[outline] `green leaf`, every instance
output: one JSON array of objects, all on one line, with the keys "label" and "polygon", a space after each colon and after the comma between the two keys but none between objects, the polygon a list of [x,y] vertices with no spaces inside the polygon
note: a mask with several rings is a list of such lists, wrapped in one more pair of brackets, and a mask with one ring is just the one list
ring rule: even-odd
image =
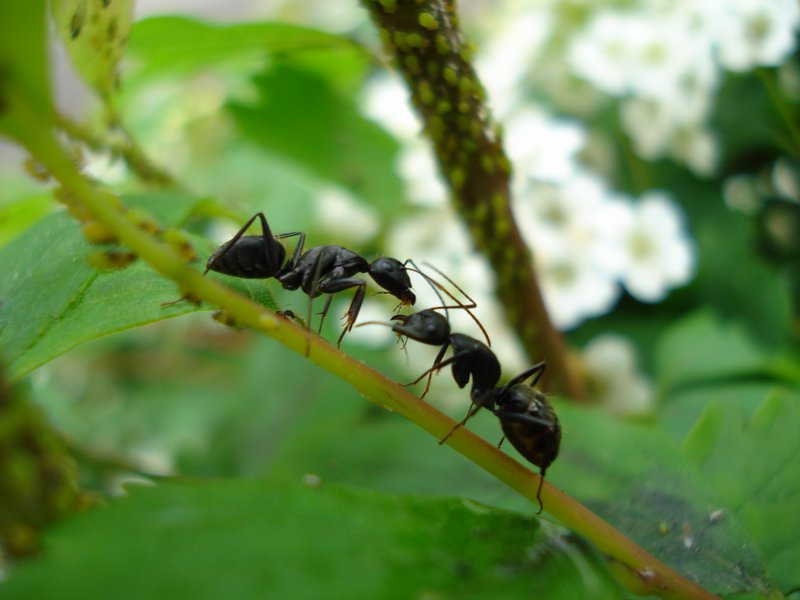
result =
[{"label": "green leaf", "polygon": [[396,214],[397,206],[403,202],[402,187],[393,166],[398,144],[378,125],[361,116],[352,97],[338,93],[326,78],[312,71],[280,63],[254,79],[260,95],[255,104],[231,103],[229,107],[239,126],[241,133],[268,150],[306,168],[319,178],[338,184],[371,203],[386,215]]},{"label": "green leaf", "polygon": [[102,598],[112,590],[116,599],[175,598],[350,598],[354,599],[439,597],[458,598],[623,598],[602,558],[579,539],[558,532],[547,533],[535,520],[462,500],[395,496],[326,484],[316,487],[239,480],[204,483],[168,483],[153,487],[131,487],[130,495],[109,506],[72,519],[47,537],[43,559],[18,567],[3,586],[4,598]]},{"label": "green leaf", "polygon": [[133,20],[134,0],[51,0],[51,7],[57,31],[63,42],[75,67],[87,83],[97,90],[104,97],[110,96],[117,86],[117,65],[123,54],[130,32]]},{"label": "green leaf", "polygon": [[717,379],[762,374],[768,367],[767,355],[749,336],[745,330],[734,321],[722,322],[712,311],[704,309],[691,314],[674,325],[663,335],[656,352],[656,367],[659,383],[668,388]]},{"label": "green leaf", "polygon": [[689,386],[670,393],[658,410],[659,424],[671,433],[676,440],[683,440],[694,427],[708,405],[714,403],[724,403],[727,410],[740,413],[747,418],[754,414],[766,396],[776,386],[773,380],[762,380],[744,381],[740,379],[732,378],[725,381],[705,385]]},{"label": "green leaf", "polygon": [[736,518],[746,527],[765,558],[773,579],[781,589],[797,589],[800,585],[800,544],[800,521],[797,516],[800,500],[800,398],[779,389],[770,394],[755,415],[746,423],[740,413],[721,402],[710,405],[685,442],[685,453],[724,499],[728,512],[722,515],[722,519]]},{"label": "green leaf", "polygon": [[51,194],[38,195],[0,205],[0,248],[11,241],[47,214],[52,211],[54,204]]},{"label": "green leaf", "polygon": [[53,116],[51,103],[45,39],[46,22],[44,2],[40,0],[3,0],[0,4],[0,133],[5,133],[25,144],[35,126],[45,126],[52,121]]},{"label": "green leaf", "polygon": [[128,52],[134,60],[133,76],[144,80],[166,74],[189,73],[232,60],[262,58],[266,54],[277,55],[315,53],[331,54],[339,60],[354,56],[363,64],[368,56],[367,51],[348,38],[305,27],[283,23],[254,23],[227,25],[213,24],[182,17],[153,17],[137,22],[133,28]]},{"label": "green leaf", "polygon": [[[754,593],[769,594],[771,584],[757,544],[741,521],[729,510],[724,493],[694,467],[693,463],[683,455],[678,442],[654,425],[616,422],[606,414],[559,402],[557,406],[564,433],[560,456],[548,470],[548,477],[661,560],[707,589],[717,594]],[[714,511],[721,510],[727,513],[725,519],[712,524]]]},{"label": "green leaf", "polygon": [[[0,251],[0,340],[11,378],[16,379],[79,344],[105,335],[198,310],[187,301],[166,307],[160,304],[178,299],[176,286],[139,261],[121,271],[100,273],[89,266],[85,258],[100,247],[88,245],[81,234],[79,225],[64,212],[47,216]],[[125,197],[129,204],[143,209],[168,225],[182,223],[197,202],[196,198],[170,193],[152,193]],[[264,282],[235,280],[238,289],[270,306],[275,306]],[[199,252],[210,252],[210,245]]]}]

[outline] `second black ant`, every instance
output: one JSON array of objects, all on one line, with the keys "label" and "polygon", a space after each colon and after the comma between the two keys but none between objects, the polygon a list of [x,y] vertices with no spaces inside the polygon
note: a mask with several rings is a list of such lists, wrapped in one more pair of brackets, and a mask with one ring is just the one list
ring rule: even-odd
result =
[{"label": "second black ant", "polygon": [[[486,408],[498,417],[505,436],[521,455],[540,469],[540,479],[537,495],[541,513],[543,507],[540,494],[546,471],[558,455],[561,439],[561,427],[555,411],[544,394],[535,388],[546,367],[546,363],[540,362],[516,376],[503,386],[498,386],[501,374],[500,364],[494,352],[485,344],[467,335],[452,332],[447,317],[434,311],[440,308],[464,308],[478,324],[489,342],[484,328],[470,310],[476,306],[473,300],[448,277],[436,269],[450,283],[469,300],[469,306],[461,303],[439,283],[419,271],[428,282],[444,292],[457,306],[445,306],[428,309],[409,315],[397,315],[392,319],[400,322],[391,325],[394,332],[423,343],[441,347],[432,367],[408,385],[412,385],[429,376],[422,398],[428,391],[432,374],[451,364],[453,377],[459,387],[463,388],[472,380],[470,395],[472,405],[463,420],[456,424],[438,443],[443,443],[482,408]],[[444,360],[444,355],[449,347],[453,348],[453,356]],[[524,381],[532,377],[531,385],[525,385]]]}]

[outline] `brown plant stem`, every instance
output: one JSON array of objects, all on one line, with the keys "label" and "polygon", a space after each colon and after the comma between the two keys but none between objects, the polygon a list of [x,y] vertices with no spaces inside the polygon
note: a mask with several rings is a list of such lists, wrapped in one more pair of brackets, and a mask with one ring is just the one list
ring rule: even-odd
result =
[{"label": "brown plant stem", "polygon": [[489,116],[483,88],[470,62],[470,50],[459,29],[453,0],[362,0],[379,31],[385,49],[411,91],[413,104],[424,123],[425,132],[433,143],[440,171],[449,186],[455,206],[466,223],[477,248],[488,260],[496,276],[496,292],[504,308],[508,322],[517,333],[531,361],[548,360],[549,388],[578,400],[586,396],[584,382],[570,366],[564,339],[553,325],[547,313],[532,265],[531,253],[521,236],[511,211],[509,182],[511,167],[502,147],[500,136]]}]

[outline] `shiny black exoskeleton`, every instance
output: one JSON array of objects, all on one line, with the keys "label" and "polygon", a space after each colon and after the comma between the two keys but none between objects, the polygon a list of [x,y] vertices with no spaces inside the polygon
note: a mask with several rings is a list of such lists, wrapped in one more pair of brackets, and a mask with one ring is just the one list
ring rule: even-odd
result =
[{"label": "shiny black exoskeleton", "polygon": [[[452,373],[457,384],[463,389],[472,377],[473,383],[473,392],[494,388],[500,376],[500,366],[494,354],[487,345],[469,336],[452,332],[449,320],[446,315],[448,309],[461,309],[466,311],[479,327],[490,344],[489,337],[478,318],[470,311],[478,305],[462,289],[443,273],[431,265],[426,265],[435,270],[460,292],[470,303],[464,304],[437,281],[418,269],[410,269],[422,275],[443,302],[442,306],[424,310],[410,315],[396,315],[391,319],[398,322],[392,324],[392,330],[399,335],[429,345],[441,347],[431,367],[416,380],[407,385],[412,385],[428,377],[425,389],[421,396],[423,399],[429,390],[433,373],[452,363]],[[447,305],[438,292],[443,291],[455,304]],[[447,360],[442,359],[450,346],[453,350],[453,356]],[[445,310],[445,315],[440,314],[437,310]]]},{"label": "shiny black exoskeleton", "polygon": [[[259,211],[233,237],[214,252],[207,261],[206,269],[242,278],[276,278],[284,288],[290,290],[301,289],[312,299],[324,294],[329,295],[321,315],[320,328],[330,305],[332,295],[350,288],[358,288],[346,314],[344,328],[337,341],[338,345],[346,333],[352,329],[366,294],[366,282],[352,276],[358,273],[368,273],[377,284],[400,301],[402,305],[413,305],[416,299],[411,289],[411,283],[403,263],[391,257],[379,258],[371,263],[356,253],[341,246],[331,245],[315,246],[304,252],[305,233],[296,232],[273,235],[263,213]],[[285,262],[286,250],[278,240],[298,236],[299,240],[290,259]],[[257,217],[261,221],[262,235],[243,235]],[[311,307],[309,303],[309,323]]]},{"label": "shiny black exoskeleton", "polygon": [[[561,439],[561,427],[556,413],[544,394],[534,387],[545,370],[546,363],[540,362],[516,376],[503,386],[497,386],[501,373],[500,364],[492,350],[479,341],[462,334],[452,333],[446,338],[453,347],[453,356],[445,360],[441,360],[448,346],[443,346],[432,368],[417,379],[451,364],[455,382],[463,389],[472,377],[472,388],[470,394],[472,405],[464,418],[451,429],[438,443],[444,443],[456,429],[462,426],[482,408],[486,408],[498,417],[505,436],[524,458],[539,467],[541,476],[537,495],[541,513],[542,505],[540,494],[542,483],[548,468],[558,455]],[[405,322],[416,326],[400,332],[419,341],[433,340],[437,336],[443,335],[445,324],[448,332],[450,323],[442,323],[443,316],[431,311],[423,311],[407,318]],[[532,377],[531,385],[525,385],[523,381]]]},{"label": "shiny black exoskeleton", "polygon": [[[556,412],[544,394],[534,387],[546,368],[546,363],[541,362],[513,378],[504,387],[496,388],[491,396],[485,396],[481,399],[488,404],[482,404],[490,409],[499,419],[505,436],[521,455],[540,469],[540,479],[537,495],[541,513],[543,507],[540,496],[542,485],[547,469],[558,456],[561,439],[561,428]],[[533,375],[530,385],[524,385],[524,381]],[[494,406],[487,406],[490,401]]]},{"label": "shiny black exoskeleton", "polygon": [[[452,333],[448,319],[433,309],[427,309],[411,315],[395,315],[392,319],[399,322],[392,324],[392,330],[396,333],[427,345],[441,346],[432,366],[417,379],[408,385],[413,385],[427,376],[428,380],[421,398],[425,396],[429,390],[432,374],[451,364],[453,377],[460,389],[465,387],[471,378],[473,382],[472,394],[481,394],[494,388],[499,380],[501,371],[499,362],[489,347],[478,340],[464,334]],[[453,355],[448,359],[444,359],[445,352],[452,347]]]}]

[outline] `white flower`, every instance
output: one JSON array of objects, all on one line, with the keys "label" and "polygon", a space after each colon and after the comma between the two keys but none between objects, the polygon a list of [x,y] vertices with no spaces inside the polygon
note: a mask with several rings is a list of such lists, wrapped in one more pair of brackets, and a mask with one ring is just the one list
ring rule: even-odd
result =
[{"label": "white flower", "polygon": [[546,308],[553,323],[558,329],[565,330],[575,327],[588,317],[600,315],[608,311],[619,296],[619,287],[614,278],[610,278],[602,269],[597,269],[595,264],[578,253],[572,252],[565,245],[560,252],[539,252],[535,253],[536,270]]},{"label": "white flower", "polygon": [[595,338],[586,345],[583,354],[584,362],[589,375],[590,398],[613,413],[625,416],[638,416],[646,414],[652,410],[654,401],[654,391],[651,382],[637,370],[635,349],[629,340],[617,335],[607,334]]},{"label": "white flower", "polygon": [[576,172],[578,165],[576,158],[578,152],[584,147],[586,139],[585,128],[577,122],[555,119],[538,110],[527,108],[510,117],[505,125],[505,146],[514,167],[514,176],[517,180],[531,178],[549,181],[563,181],[569,178]]},{"label": "white flower", "polygon": [[570,66],[575,73],[610,95],[619,96],[625,94],[628,90],[627,67],[631,56],[630,41],[626,34],[629,19],[626,16],[615,12],[599,11],[591,20],[585,30],[576,34],[567,54]]},{"label": "white flower", "polygon": [[680,162],[684,163],[699,175],[710,175],[717,166],[719,152],[715,136],[704,123],[708,107],[706,106],[693,115],[682,110],[683,106],[667,102],[645,100],[634,98],[625,101],[621,108],[621,120],[623,129],[631,138],[636,151],[641,157],[652,160],[664,156],[669,156]]},{"label": "white flower", "polygon": [[493,112],[498,116],[506,114],[520,102],[520,87],[522,79],[531,70],[544,43],[553,30],[553,19],[551,11],[536,7],[519,14],[513,14],[506,20],[505,27],[497,28],[476,61],[476,69],[487,92]]},{"label": "white flower", "polygon": [[608,211],[614,206],[615,196],[600,178],[586,172],[579,172],[575,177],[560,185],[529,182],[528,186],[518,190],[514,196],[514,214],[523,236],[537,255],[559,257],[556,262],[563,262],[560,256],[566,252],[591,263],[591,269],[603,273],[608,278],[617,278],[623,259],[620,251],[619,238],[609,227]]},{"label": "white flower", "polygon": [[564,329],[572,328],[588,317],[606,313],[619,296],[618,276],[624,261],[620,243],[621,238],[608,228],[609,221],[605,218],[612,205],[613,196],[600,179],[586,173],[581,173],[562,185],[540,184],[529,185],[523,192],[515,195],[514,211],[523,236],[533,249],[536,269],[547,310],[557,328]]},{"label": "white flower", "polygon": [[745,71],[756,66],[778,66],[794,50],[796,42],[796,31],[800,22],[800,11],[796,0],[730,0],[718,23],[717,39],[720,62],[728,69],[736,71]]},{"label": "white flower", "polygon": [[696,127],[679,130],[671,141],[669,154],[678,161],[684,163],[698,175],[709,176],[713,174],[718,164],[719,158],[719,147],[716,137],[708,127]]},{"label": "white flower", "polygon": [[643,195],[626,218],[624,213],[620,213],[621,222],[617,223],[625,243],[627,260],[623,268],[621,279],[627,290],[635,297],[642,301],[655,302],[662,300],[669,289],[688,282],[694,271],[694,261],[693,246],[683,225],[681,216],[676,206],[664,191],[652,191]]}]

